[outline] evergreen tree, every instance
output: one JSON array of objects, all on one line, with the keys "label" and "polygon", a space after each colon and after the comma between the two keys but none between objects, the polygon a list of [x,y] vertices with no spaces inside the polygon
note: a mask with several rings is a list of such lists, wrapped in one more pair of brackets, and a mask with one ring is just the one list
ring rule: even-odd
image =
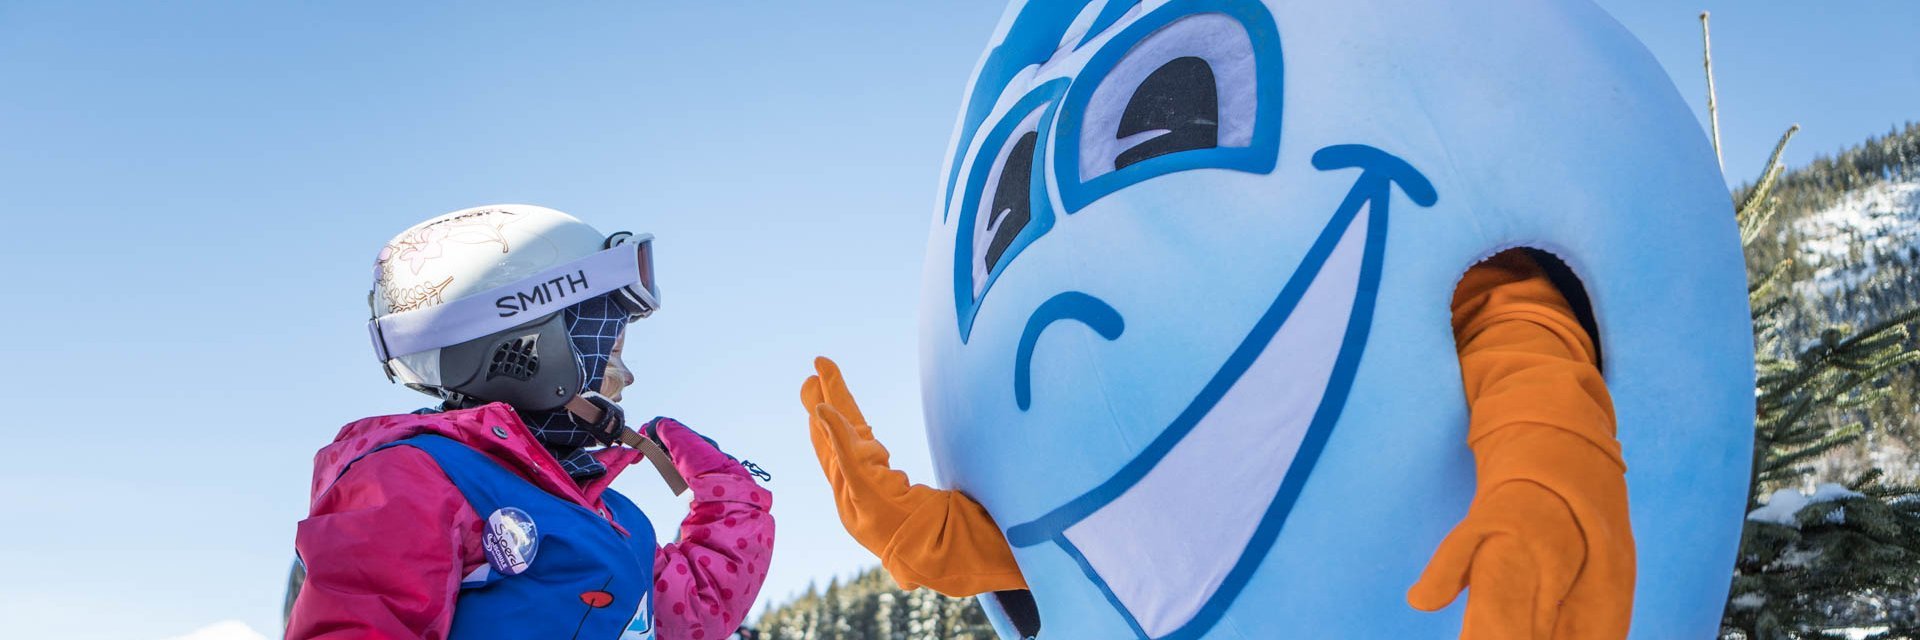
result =
[{"label": "evergreen tree", "polygon": [[750,634],[757,640],[988,640],[996,637],[977,602],[970,598],[949,598],[925,588],[909,592],[900,590],[882,569],[874,567],[843,583],[834,579],[823,595],[810,585],[807,592],[792,602],[764,610]]},{"label": "evergreen tree", "polygon": [[[1872,467],[1844,484],[1821,484],[1807,497],[1798,490],[1813,481],[1814,462],[1858,441],[1868,432],[1862,418],[1895,397],[1912,398],[1909,387],[1902,397],[1890,383],[1892,376],[1920,360],[1920,353],[1910,348],[1910,327],[1920,316],[1920,307],[1911,307],[1856,330],[1844,325],[1823,326],[1816,339],[1804,340],[1783,319],[1793,308],[1790,288],[1780,286],[1793,261],[1784,257],[1750,284],[1758,369],[1756,384],[1756,443],[1746,521],[1729,601],[1723,617],[1723,637],[1763,640],[1831,637],[1828,630],[1847,628],[1872,630],[1871,639],[1920,638],[1920,624],[1910,603],[1920,581],[1920,488],[1887,481],[1882,470]],[[1781,172],[1780,153],[1795,131],[1790,129],[1777,145],[1760,181],[1736,201],[1743,240],[1751,250],[1778,206],[1771,194]],[[1763,504],[1759,497],[1771,491],[1771,499]]]},{"label": "evergreen tree", "polygon": [[[1920,638],[1920,615],[1913,606],[1920,589],[1920,488],[1887,478],[1868,452],[1868,465],[1844,484],[1815,480],[1839,478],[1828,463],[1883,435],[1910,435],[1920,407],[1914,404],[1915,362],[1920,362],[1910,328],[1920,317],[1920,294],[1903,251],[1920,257],[1920,233],[1909,248],[1887,227],[1865,230],[1846,224],[1844,264],[1833,265],[1835,237],[1822,238],[1822,251],[1809,252],[1798,217],[1825,211],[1885,181],[1920,179],[1920,126],[1910,125],[1783,177],[1780,155],[1798,125],[1783,134],[1756,183],[1735,192],[1736,213],[1748,261],[1757,367],[1755,446],[1746,521],[1722,626],[1721,638],[1753,640],[1848,637],[1884,640]],[[1720,151],[1709,43],[1705,59],[1715,151]],[[1895,223],[1910,231],[1920,216]],[[1707,14],[1702,13],[1703,43],[1707,43]]]}]

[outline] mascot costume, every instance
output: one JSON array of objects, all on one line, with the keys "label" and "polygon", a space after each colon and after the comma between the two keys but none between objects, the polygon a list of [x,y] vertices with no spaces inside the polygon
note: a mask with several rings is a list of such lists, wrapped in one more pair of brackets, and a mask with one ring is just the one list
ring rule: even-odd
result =
[{"label": "mascot costume", "polygon": [[816,447],[848,528],[903,585],[980,596],[1002,636],[1048,638],[1710,638],[1720,617],[1739,534],[1751,449],[1753,375],[1744,264],[1724,182],[1699,125],[1654,59],[1624,28],[1587,0],[1321,3],[1247,0],[1035,0],[1010,6],[974,75],[949,151],[927,253],[920,350],[927,430],[939,480],[930,488],[893,471],[835,365],[823,359],[802,389]]}]

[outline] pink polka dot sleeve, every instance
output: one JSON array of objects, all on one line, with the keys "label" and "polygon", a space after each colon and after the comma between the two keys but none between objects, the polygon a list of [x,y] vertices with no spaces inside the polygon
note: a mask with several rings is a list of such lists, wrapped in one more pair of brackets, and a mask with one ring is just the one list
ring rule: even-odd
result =
[{"label": "pink polka dot sleeve", "polygon": [[661,419],[654,424],[694,495],[690,511],[681,524],[677,542],[662,545],[655,555],[655,612],[660,640],[721,640],[737,629],[750,611],[765,578],[771,557],[775,527],[770,511],[771,493],[759,485],[742,467],[700,436],[671,419]]}]

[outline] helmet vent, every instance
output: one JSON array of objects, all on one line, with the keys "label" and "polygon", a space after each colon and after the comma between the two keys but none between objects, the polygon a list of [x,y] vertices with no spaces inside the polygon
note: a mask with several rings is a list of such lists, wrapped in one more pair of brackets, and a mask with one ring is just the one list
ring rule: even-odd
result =
[{"label": "helmet vent", "polygon": [[525,382],[532,379],[539,371],[539,358],[537,352],[538,334],[528,334],[501,344],[493,352],[487,376],[488,380],[505,377]]}]

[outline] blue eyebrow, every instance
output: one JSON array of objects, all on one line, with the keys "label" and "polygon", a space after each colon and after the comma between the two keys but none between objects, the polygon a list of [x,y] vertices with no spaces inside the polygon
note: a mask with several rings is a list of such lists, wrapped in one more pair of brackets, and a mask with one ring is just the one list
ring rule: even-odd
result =
[{"label": "blue eyebrow", "polygon": [[1088,42],[1104,32],[1116,23],[1132,8],[1139,5],[1139,0],[1109,0],[1090,26],[1087,32],[1075,46],[1075,49],[1085,46]]}]

